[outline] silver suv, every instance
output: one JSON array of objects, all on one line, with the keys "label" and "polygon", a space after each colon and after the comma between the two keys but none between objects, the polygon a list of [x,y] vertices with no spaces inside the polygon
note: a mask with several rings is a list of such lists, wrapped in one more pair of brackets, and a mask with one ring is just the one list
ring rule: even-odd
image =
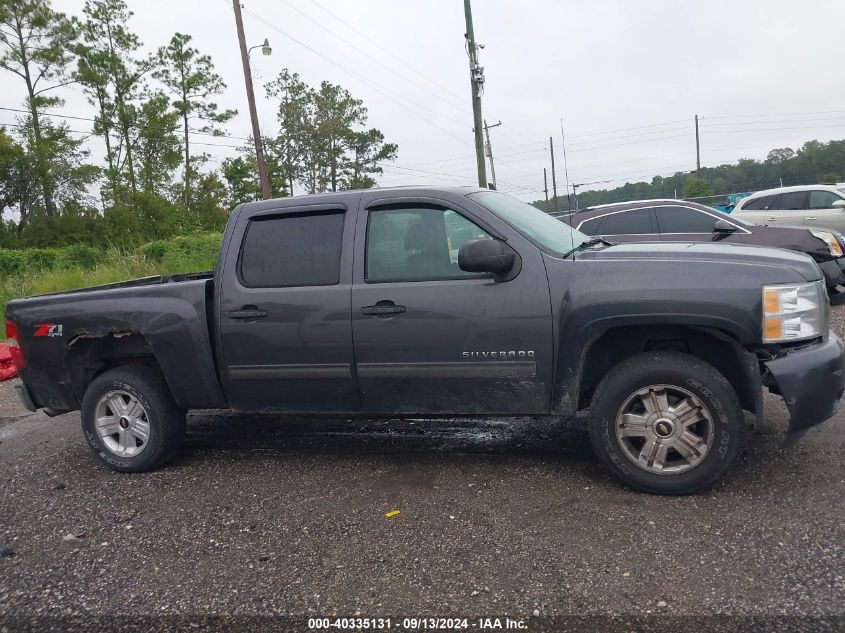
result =
[{"label": "silver suv", "polygon": [[835,185],[806,185],[780,188],[761,191],[740,200],[731,215],[754,224],[801,225],[811,228],[816,227],[832,228],[845,233],[845,184]]}]

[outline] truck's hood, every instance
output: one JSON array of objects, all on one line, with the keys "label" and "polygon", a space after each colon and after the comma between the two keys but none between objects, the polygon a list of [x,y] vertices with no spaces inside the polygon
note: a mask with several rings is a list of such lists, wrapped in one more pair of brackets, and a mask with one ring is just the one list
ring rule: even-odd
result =
[{"label": "truck's hood", "polygon": [[620,244],[609,247],[585,251],[576,255],[580,259],[625,260],[665,260],[669,262],[717,262],[722,264],[733,262],[742,265],[754,265],[790,269],[809,282],[821,279],[821,273],[815,262],[808,256],[802,253],[774,248],[759,246],[715,243],[642,242]]}]

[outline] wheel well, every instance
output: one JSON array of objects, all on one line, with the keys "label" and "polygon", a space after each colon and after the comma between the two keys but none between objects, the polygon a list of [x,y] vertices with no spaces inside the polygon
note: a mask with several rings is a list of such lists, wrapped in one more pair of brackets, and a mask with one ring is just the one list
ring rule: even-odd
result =
[{"label": "wheel well", "polygon": [[627,358],[646,351],[662,350],[683,352],[697,357],[716,368],[734,388],[743,408],[756,413],[754,386],[746,372],[741,345],[727,334],[721,331],[680,326],[630,326],[610,329],[602,334],[589,345],[582,357],[582,367],[578,393],[578,409],[588,408],[594,392],[603,377],[616,365]]},{"label": "wheel well", "polygon": [[142,334],[127,334],[111,333],[107,335],[95,337],[80,336],[71,341],[66,359],[67,370],[74,393],[80,403],[87,387],[96,377],[107,371],[117,367],[135,364],[154,367],[160,370],[159,363],[147,339]]}]

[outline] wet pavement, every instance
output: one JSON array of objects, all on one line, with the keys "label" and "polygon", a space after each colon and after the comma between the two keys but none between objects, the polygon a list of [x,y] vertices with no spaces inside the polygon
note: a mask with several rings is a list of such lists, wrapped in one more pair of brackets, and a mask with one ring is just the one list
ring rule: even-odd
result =
[{"label": "wet pavement", "polygon": [[[632,630],[657,618],[672,631],[694,625],[697,630],[761,630],[781,622],[786,630],[842,630],[845,611],[845,415],[841,413],[784,451],[777,434],[757,435],[728,477],[711,491],[690,497],[656,497],[625,490],[605,475],[582,436],[544,421],[374,420],[294,420],[204,412],[190,416],[186,450],[176,462],[154,473],[122,476],[96,463],[81,436],[78,413],[48,419],[42,412],[0,426],[0,630],[45,627],[115,630],[122,628],[203,630],[208,613],[232,629],[308,630],[304,616],[390,617],[396,625],[407,617],[438,616],[524,618],[529,630],[561,630],[572,623],[552,617],[585,616],[576,628]],[[766,396],[768,419],[777,430],[786,427],[786,408],[778,398]],[[835,324],[840,331],[845,309],[837,308]],[[0,417],[20,415],[4,403]]]}]

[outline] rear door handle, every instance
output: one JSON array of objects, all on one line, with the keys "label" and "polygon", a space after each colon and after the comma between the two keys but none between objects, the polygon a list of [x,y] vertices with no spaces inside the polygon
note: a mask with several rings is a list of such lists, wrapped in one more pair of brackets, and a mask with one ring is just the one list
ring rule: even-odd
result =
[{"label": "rear door handle", "polygon": [[406,310],[406,306],[398,305],[391,301],[379,301],[374,305],[361,307],[361,314],[366,315],[377,315],[375,316],[390,315],[404,313]]},{"label": "rear door handle", "polygon": [[777,218],[773,217],[769,217],[771,218],[767,218],[767,221],[773,222],[771,221],[777,221]]},{"label": "rear door handle", "polygon": [[258,309],[257,306],[249,305],[248,306],[244,306],[239,310],[230,311],[225,313],[228,318],[248,320],[262,318],[267,316],[267,312],[263,310]]},{"label": "rear door handle", "polygon": [[818,219],[815,217],[805,217],[805,220],[811,221],[815,221]]}]

